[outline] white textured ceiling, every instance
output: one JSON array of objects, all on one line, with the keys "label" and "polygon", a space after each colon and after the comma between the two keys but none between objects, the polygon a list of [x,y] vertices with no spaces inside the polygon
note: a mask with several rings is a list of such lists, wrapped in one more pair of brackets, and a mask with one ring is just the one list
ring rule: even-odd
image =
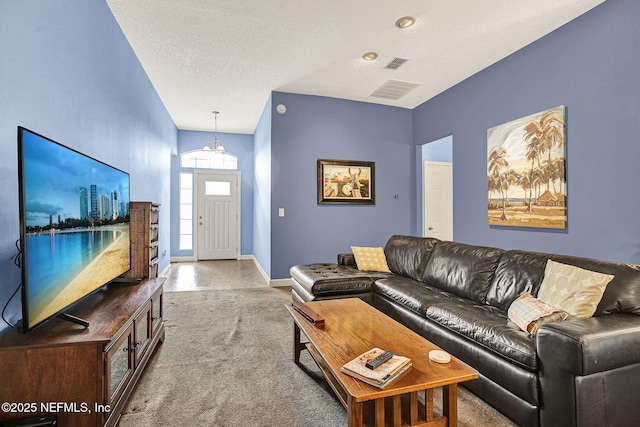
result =
[{"label": "white textured ceiling", "polygon": [[[178,129],[212,131],[214,126],[212,111],[219,110],[218,127],[219,132],[253,133],[271,91],[318,95],[409,108],[413,108],[541,37],[596,6],[605,0],[106,0]],[[417,84],[416,88],[397,100],[372,97],[372,93],[390,79]],[[406,15],[416,17],[416,25],[404,30],[395,27],[395,20]],[[395,71],[383,68],[397,56],[409,60]],[[369,63],[361,59],[362,54],[369,51],[378,51],[378,59]]]}]

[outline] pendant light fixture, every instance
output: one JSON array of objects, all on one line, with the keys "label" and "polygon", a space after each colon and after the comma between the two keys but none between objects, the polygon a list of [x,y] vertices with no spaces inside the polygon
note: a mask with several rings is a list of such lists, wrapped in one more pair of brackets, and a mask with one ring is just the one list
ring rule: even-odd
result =
[{"label": "pendant light fixture", "polygon": [[218,111],[213,111],[215,124],[214,131],[214,137],[212,143],[212,147],[211,147],[207,144],[206,143],[202,150],[209,151],[213,150],[215,154],[219,154],[221,155],[225,153],[225,150],[219,139],[217,137],[217,117],[219,113]]}]

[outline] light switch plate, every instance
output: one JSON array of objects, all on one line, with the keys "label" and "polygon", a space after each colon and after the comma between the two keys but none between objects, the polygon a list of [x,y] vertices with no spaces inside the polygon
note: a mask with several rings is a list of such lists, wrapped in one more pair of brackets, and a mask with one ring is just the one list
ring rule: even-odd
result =
[{"label": "light switch plate", "polygon": [[279,217],[283,217],[285,216],[285,212],[284,208],[279,208],[278,213]]}]

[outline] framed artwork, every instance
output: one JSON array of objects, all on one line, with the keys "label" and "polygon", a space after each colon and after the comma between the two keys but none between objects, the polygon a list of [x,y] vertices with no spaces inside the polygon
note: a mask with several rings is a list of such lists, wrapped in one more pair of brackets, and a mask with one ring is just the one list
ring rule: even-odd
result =
[{"label": "framed artwork", "polygon": [[317,188],[318,204],[375,204],[375,162],[339,160],[317,159]]},{"label": "framed artwork", "polygon": [[567,228],[567,187],[565,167],[566,151],[566,115],[564,106],[559,106],[488,129],[487,136],[488,223],[491,225],[563,229]]}]

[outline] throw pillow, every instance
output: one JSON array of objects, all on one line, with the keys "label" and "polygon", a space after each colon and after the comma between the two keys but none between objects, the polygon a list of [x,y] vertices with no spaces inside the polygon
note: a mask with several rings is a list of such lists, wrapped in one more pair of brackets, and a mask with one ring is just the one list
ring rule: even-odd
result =
[{"label": "throw pillow", "polygon": [[568,317],[568,313],[550,306],[532,296],[530,293],[526,292],[516,299],[510,306],[508,310],[508,318],[512,321],[524,331],[529,333],[535,335],[540,326],[547,323],[555,322],[564,320]]},{"label": "throw pillow", "polygon": [[604,274],[548,260],[546,265],[544,277],[537,296],[542,301],[554,307],[560,308],[572,315],[584,318],[590,317],[594,314],[608,284],[615,276]]},{"label": "throw pillow", "polygon": [[351,249],[354,255],[358,269],[362,270],[384,272],[390,272],[384,251],[381,247],[374,248],[372,247],[363,247],[351,246]]}]

